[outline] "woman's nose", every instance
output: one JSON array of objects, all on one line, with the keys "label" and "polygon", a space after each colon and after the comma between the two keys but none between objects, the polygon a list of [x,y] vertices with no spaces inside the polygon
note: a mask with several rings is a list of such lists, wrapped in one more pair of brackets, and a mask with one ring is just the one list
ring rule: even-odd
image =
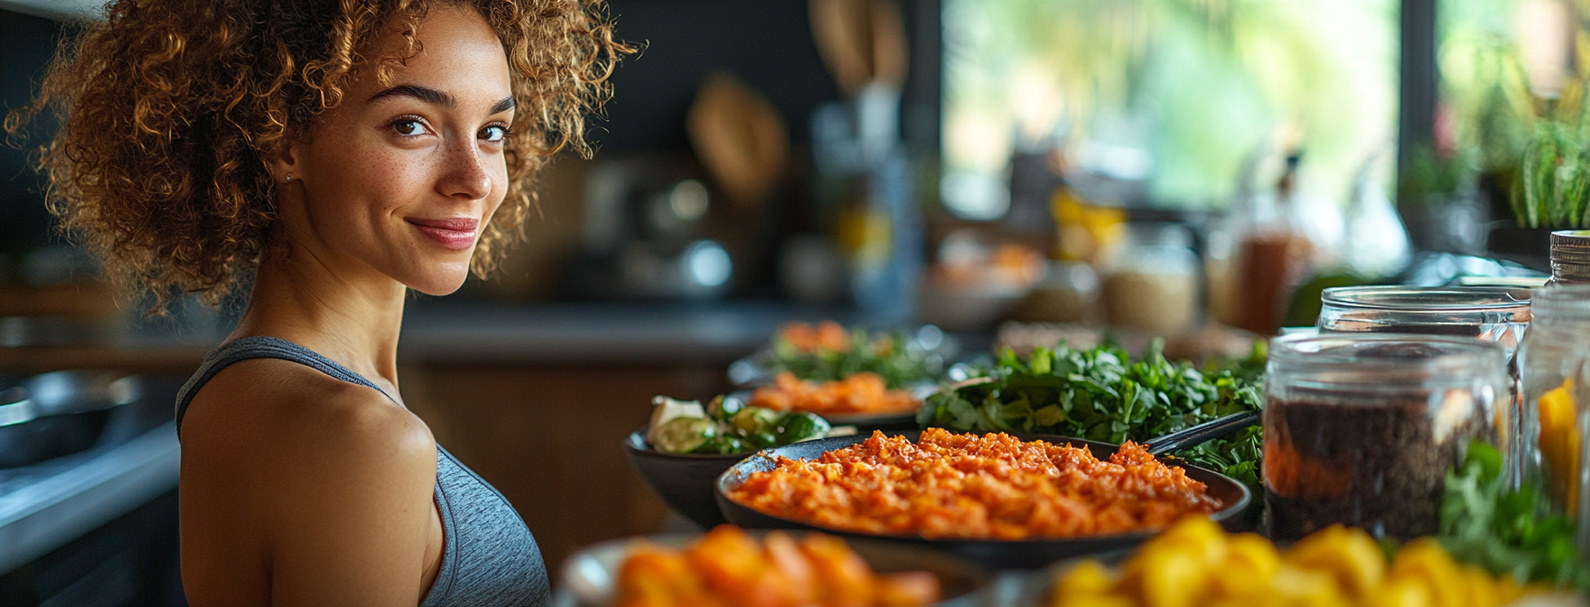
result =
[{"label": "woman's nose", "polygon": [[446,196],[475,200],[482,199],[489,195],[493,188],[492,176],[485,164],[489,159],[481,154],[472,140],[452,144],[445,154],[443,172],[437,184],[438,192]]}]

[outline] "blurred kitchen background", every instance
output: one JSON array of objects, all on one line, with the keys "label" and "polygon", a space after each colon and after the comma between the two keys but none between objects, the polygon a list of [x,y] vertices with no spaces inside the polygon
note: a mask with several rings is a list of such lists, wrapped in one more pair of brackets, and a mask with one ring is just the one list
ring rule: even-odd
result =
[{"label": "blurred kitchen background", "polygon": [[[653,394],[699,399],[728,390],[727,364],[756,350],[785,321],[831,319],[879,328],[934,323],[977,352],[994,344],[1113,332],[1124,339],[1164,336],[1188,351],[1205,351],[1314,321],[1322,288],[1356,283],[1539,285],[1546,274],[1549,229],[1583,225],[1590,181],[1583,80],[1590,67],[1589,0],[609,0],[621,36],[645,47],[613,76],[617,95],[595,127],[595,159],[561,158],[541,177],[541,215],[497,277],[445,298],[415,297],[409,304],[400,354],[402,391],[442,443],[517,505],[553,565],[580,545],[677,524],[624,461],[619,441],[645,421]],[[0,461],[0,605],[181,604],[175,528],[176,440],[170,424],[173,393],[239,312],[183,301],[166,317],[146,319],[96,281],[94,263],[53,232],[30,161],[48,126],[0,151]],[[29,100],[58,40],[99,9],[96,0],[0,0],[0,108],[15,108]]]}]

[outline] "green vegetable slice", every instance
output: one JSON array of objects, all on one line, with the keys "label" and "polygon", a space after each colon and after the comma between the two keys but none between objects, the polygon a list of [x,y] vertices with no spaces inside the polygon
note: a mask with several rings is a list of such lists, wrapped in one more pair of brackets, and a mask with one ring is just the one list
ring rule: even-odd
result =
[{"label": "green vegetable slice", "polygon": [[729,422],[742,433],[749,434],[762,432],[771,433],[775,432],[779,419],[779,413],[766,408],[754,406],[746,406],[731,417]]},{"label": "green vegetable slice", "polygon": [[679,417],[668,421],[659,428],[654,439],[653,447],[662,452],[679,454],[693,452],[705,446],[717,436],[717,426],[713,421],[704,418],[686,417]]},{"label": "green vegetable slice", "polygon": [[826,420],[810,412],[792,412],[785,415],[781,421],[777,439],[779,444],[789,444],[819,438],[826,436],[831,427]]}]

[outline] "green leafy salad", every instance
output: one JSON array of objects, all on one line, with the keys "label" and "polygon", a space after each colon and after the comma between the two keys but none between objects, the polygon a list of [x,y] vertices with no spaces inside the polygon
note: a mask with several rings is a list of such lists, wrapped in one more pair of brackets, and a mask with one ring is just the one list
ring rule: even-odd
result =
[{"label": "green leafy salad", "polygon": [[810,338],[797,337],[788,327],[774,335],[766,360],[766,369],[772,374],[789,372],[799,379],[816,382],[839,381],[859,373],[872,373],[881,377],[889,389],[899,389],[936,381],[944,366],[943,356],[926,347],[904,330],[870,332],[862,328],[843,329],[833,322],[810,331],[828,331],[827,339],[818,342]]},{"label": "green leafy salad", "polygon": [[1509,489],[1502,475],[1503,456],[1494,446],[1476,442],[1469,445],[1463,466],[1448,473],[1440,514],[1439,541],[1459,560],[1481,566],[1498,575],[1509,575],[1522,582],[1546,583],[1561,588],[1572,588],[1581,592],[1590,592],[1590,573],[1575,546],[1576,528],[1571,520],[1561,515],[1548,515],[1543,490],[1527,483],[1518,489]]},{"label": "green leafy salad", "polygon": [[780,412],[757,406],[742,406],[740,401],[719,396],[704,406],[695,401],[680,401],[663,396],[653,398],[654,408],[646,436],[647,443],[657,451],[676,454],[723,454],[742,453],[835,435],[835,431],[823,417],[807,412]]},{"label": "green leafy salad", "polygon": [[[1089,350],[1073,350],[1062,343],[1051,349],[1038,347],[1024,359],[1005,349],[994,363],[974,370],[972,378],[950,385],[928,397],[917,419],[923,427],[937,426],[960,431],[997,431],[1053,434],[1105,442],[1144,441],[1231,414],[1260,410],[1264,399],[1259,379],[1267,349],[1260,340],[1247,360],[1214,362],[1201,371],[1188,362],[1171,362],[1163,356],[1163,342],[1155,341],[1135,363],[1124,350],[1112,342]],[[1253,487],[1259,487],[1262,446],[1260,428],[1256,426],[1173,454],[1191,463],[1220,471]]]}]

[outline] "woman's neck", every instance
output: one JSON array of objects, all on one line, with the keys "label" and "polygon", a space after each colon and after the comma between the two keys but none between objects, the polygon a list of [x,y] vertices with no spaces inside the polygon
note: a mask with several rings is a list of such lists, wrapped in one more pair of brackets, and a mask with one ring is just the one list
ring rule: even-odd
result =
[{"label": "woman's neck", "polygon": [[273,247],[258,269],[248,307],[238,327],[229,338],[257,335],[278,337],[301,345],[325,356],[378,384],[393,397],[397,396],[396,354],[406,289],[401,283],[379,274],[352,277],[329,267],[312,253],[301,249],[289,252],[285,247]]}]

